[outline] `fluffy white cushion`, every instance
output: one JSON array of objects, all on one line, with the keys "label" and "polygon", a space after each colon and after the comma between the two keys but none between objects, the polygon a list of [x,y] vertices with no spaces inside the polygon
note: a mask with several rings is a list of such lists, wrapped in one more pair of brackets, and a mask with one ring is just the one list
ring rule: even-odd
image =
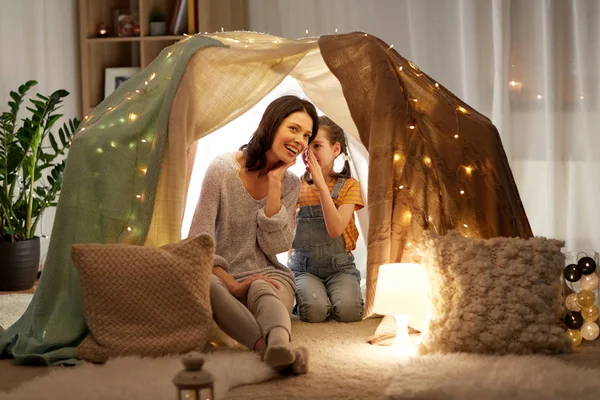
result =
[{"label": "fluffy white cushion", "polygon": [[461,352],[509,354],[554,353],[565,353],[571,350],[570,342],[564,330],[560,327],[562,288],[561,275],[564,265],[564,255],[560,250],[565,242],[543,238],[524,239],[499,237],[486,240],[464,237],[456,231],[442,236],[431,234],[424,240],[423,264],[429,277],[429,291],[432,315],[418,347],[419,354]]}]

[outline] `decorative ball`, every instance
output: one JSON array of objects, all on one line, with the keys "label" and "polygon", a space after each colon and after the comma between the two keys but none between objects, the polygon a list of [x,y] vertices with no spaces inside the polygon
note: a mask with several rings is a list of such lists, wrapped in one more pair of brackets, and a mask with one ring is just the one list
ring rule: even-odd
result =
[{"label": "decorative ball", "polygon": [[582,327],[581,330],[581,334],[584,339],[591,341],[591,340],[595,340],[599,336],[600,332],[600,327],[594,322],[585,322]]},{"label": "decorative ball", "polygon": [[568,336],[570,339],[573,347],[579,346],[581,344],[583,337],[582,338],[582,333],[578,330],[573,330],[569,329],[567,332]]},{"label": "decorative ball", "polygon": [[565,302],[566,308],[570,311],[579,311],[582,309],[581,308],[577,301],[577,293],[571,293],[566,297]]},{"label": "decorative ball", "polygon": [[592,305],[592,306],[581,309],[581,313],[585,321],[587,321],[592,322],[597,320],[599,316],[599,310],[597,306],[596,305]]},{"label": "decorative ball", "polygon": [[581,279],[580,285],[582,289],[590,290],[591,291],[595,290],[598,286],[599,281],[598,276],[595,272],[591,274],[582,276]]},{"label": "decorative ball", "polygon": [[582,316],[579,312],[573,311],[569,312],[565,316],[564,320],[567,327],[574,330],[581,328],[584,322],[584,320]]},{"label": "decorative ball", "polygon": [[594,303],[595,297],[595,296],[593,292],[589,290],[583,289],[577,293],[577,300],[579,305],[583,308],[589,307]]},{"label": "decorative ball", "polygon": [[580,259],[579,260],[577,264],[580,270],[583,275],[588,275],[594,273],[596,270],[596,263],[594,259],[590,257],[584,257]]},{"label": "decorative ball", "polygon": [[582,274],[580,269],[578,265],[576,264],[568,264],[564,269],[563,274],[565,279],[570,282],[575,282],[579,280],[581,278]]}]

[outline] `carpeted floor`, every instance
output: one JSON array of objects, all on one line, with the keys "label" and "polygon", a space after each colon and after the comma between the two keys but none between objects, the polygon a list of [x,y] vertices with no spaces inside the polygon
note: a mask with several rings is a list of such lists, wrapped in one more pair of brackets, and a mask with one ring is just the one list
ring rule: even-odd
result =
[{"label": "carpeted floor", "polygon": [[[385,392],[396,374],[400,373],[399,364],[406,364],[406,358],[394,353],[391,347],[374,346],[367,344],[366,340],[376,329],[380,319],[370,319],[356,323],[343,324],[332,321],[319,324],[309,324],[293,320],[294,340],[295,345],[305,345],[310,351],[310,373],[304,376],[292,377],[283,377],[259,384],[238,387],[231,390],[226,397],[228,400],[255,399],[387,399]],[[51,368],[15,366],[11,360],[0,360],[0,392],[8,390],[35,377],[47,374]],[[553,359],[563,361],[571,365],[595,369],[600,373],[600,340],[585,343],[572,354],[552,357]],[[463,378],[466,383],[472,382],[471,375],[465,370]],[[450,400],[457,397],[438,397]],[[419,397],[395,397],[399,398],[421,398]],[[533,377],[536,371],[531,371]]]}]

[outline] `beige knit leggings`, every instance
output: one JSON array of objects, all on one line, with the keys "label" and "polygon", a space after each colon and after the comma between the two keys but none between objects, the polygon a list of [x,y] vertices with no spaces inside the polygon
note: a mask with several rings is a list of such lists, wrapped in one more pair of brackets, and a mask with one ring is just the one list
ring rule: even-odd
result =
[{"label": "beige knit leggings", "polygon": [[248,348],[252,350],[256,342],[262,337],[266,338],[269,332],[275,327],[282,327],[287,330],[291,337],[291,315],[294,299],[294,290],[288,282],[278,277],[270,277],[281,285],[277,290],[272,284],[262,280],[257,280],[251,283],[246,298],[241,301],[232,295],[219,277],[211,274],[210,295],[213,317],[218,326],[229,336]]}]

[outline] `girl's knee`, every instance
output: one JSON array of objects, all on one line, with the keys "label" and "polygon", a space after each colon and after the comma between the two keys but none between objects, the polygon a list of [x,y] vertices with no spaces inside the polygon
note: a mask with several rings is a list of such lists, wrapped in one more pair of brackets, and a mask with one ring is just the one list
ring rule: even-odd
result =
[{"label": "girl's knee", "polygon": [[332,306],[333,311],[332,312],[334,319],[340,322],[356,322],[362,320],[364,312],[364,302],[361,298],[348,301],[341,298],[334,302]]},{"label": "girl's knee", "polygon": [[329,303],[327,298],[323,299],[313,298],[309,300],[300,300],[298,303],[298,314],[301,320],[305,322],[309,322],[314,323],[321,322],[325,321],[331,312],[331,307]]}]

